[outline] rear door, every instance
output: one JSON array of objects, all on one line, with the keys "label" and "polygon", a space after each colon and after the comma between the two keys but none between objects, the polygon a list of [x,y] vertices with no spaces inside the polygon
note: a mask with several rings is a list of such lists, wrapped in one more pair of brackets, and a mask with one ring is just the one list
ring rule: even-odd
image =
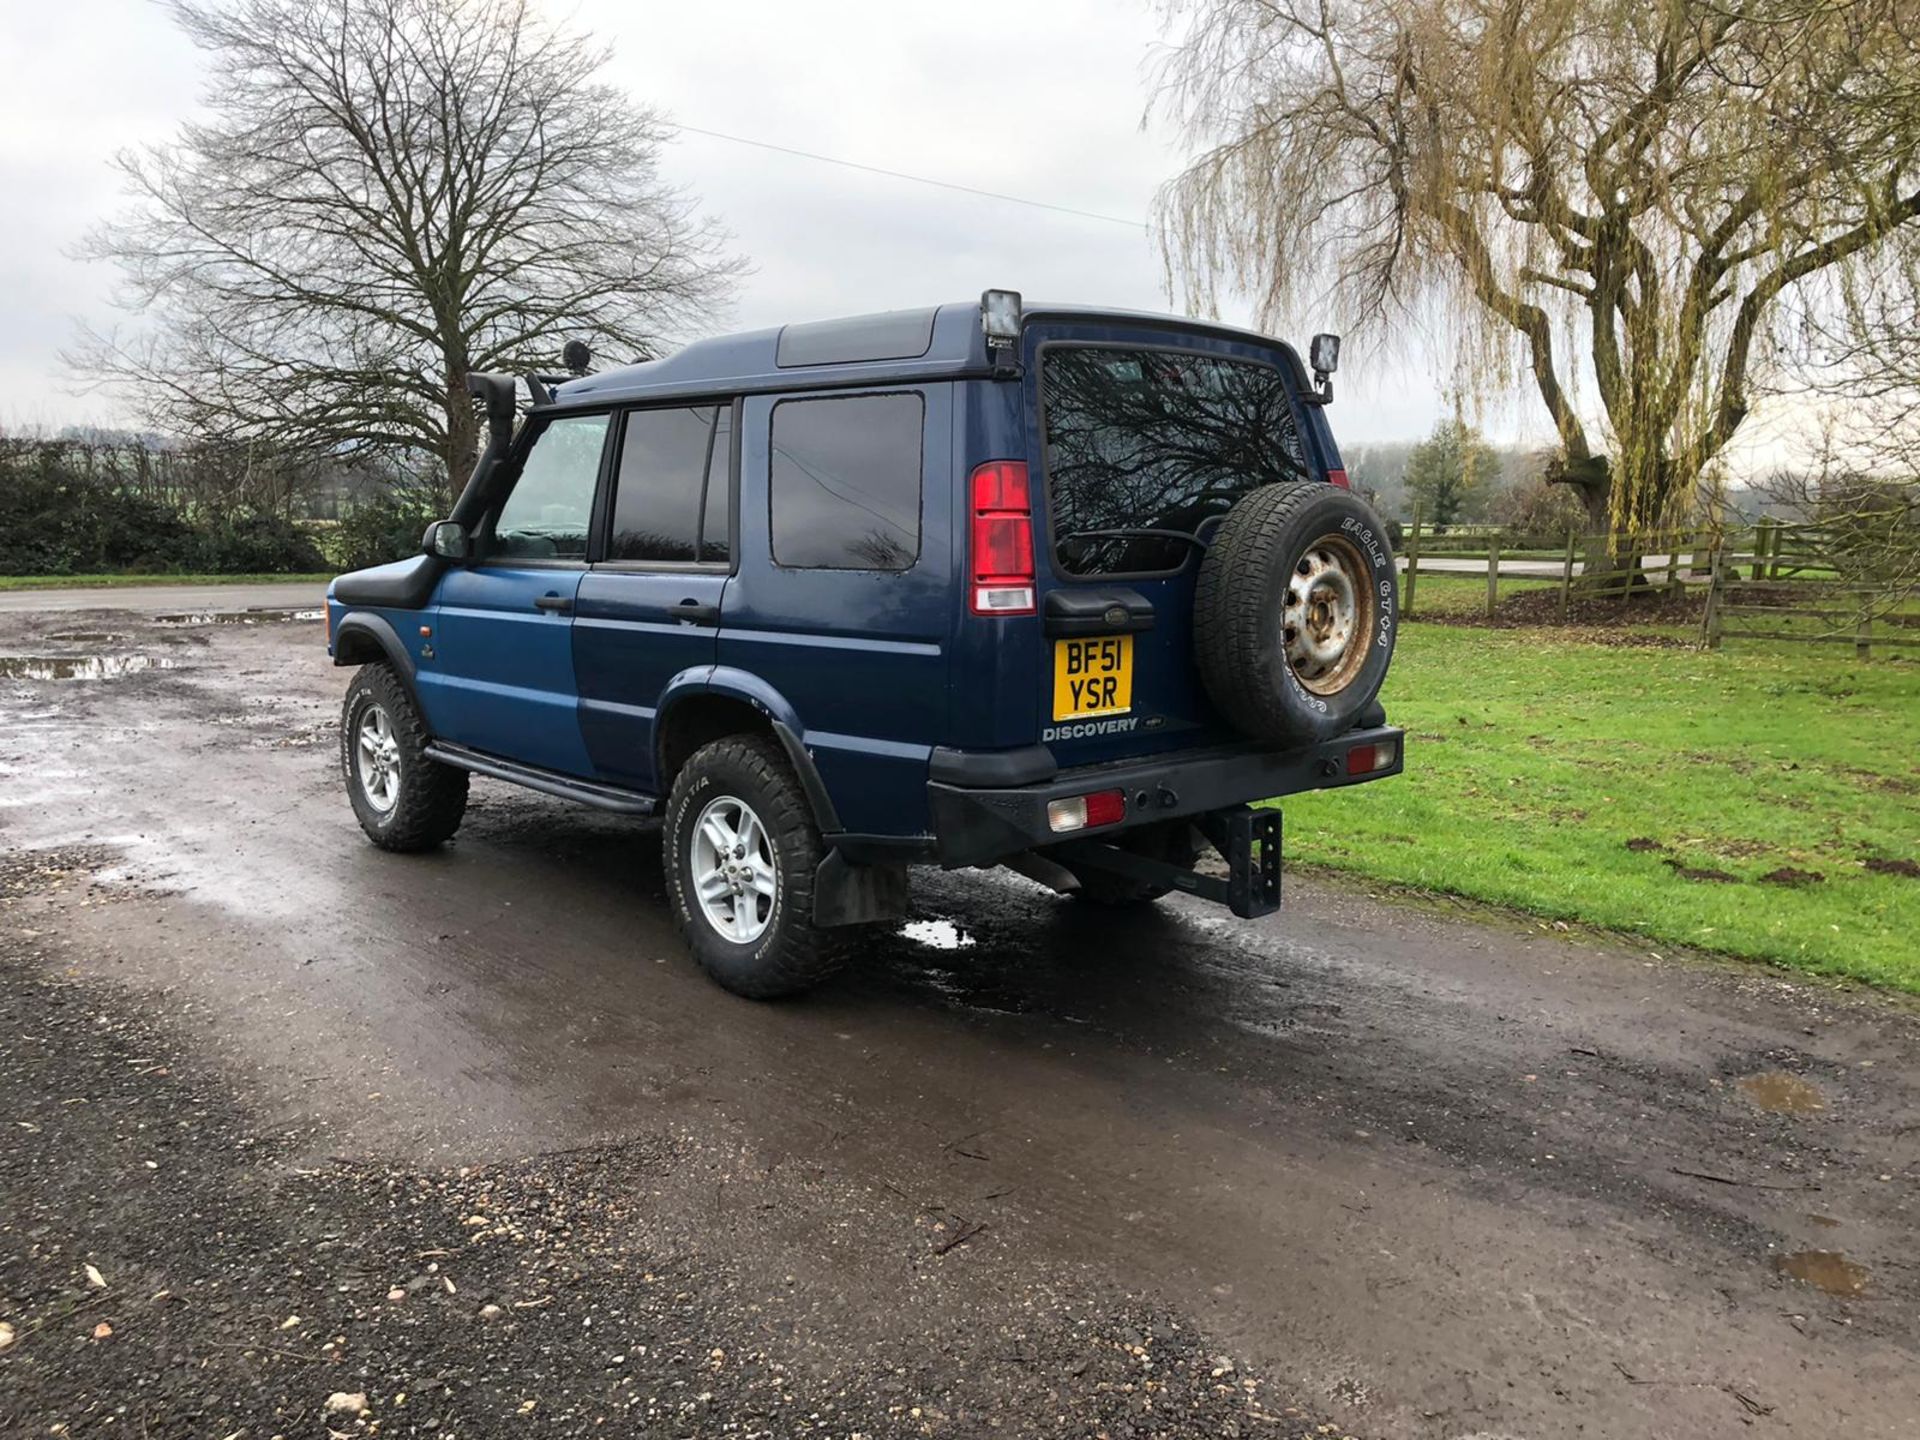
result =
[{"label": "rear door", "polygon": [[715,661],[721,605],[734,553],[735,402],[703,400],[635,409],[621,414],[593,564],[580,585],[573,636],[584,736],[597,774],[618,784],[655,791],[655,724],[662,696],[676,679],[709,670]]},{"label": "rear door", "polygon": [[1221,337],[1100,327],[1034,327],[1030,331],[1029,383],[1040,480],[1035,489],[1037,571],[1042,635],[1042,738],[1063,766],[1233,740],[1205,698],[1194,661],[1192,635],[1194,590],[1205,542],[1236,501],[1259,485],[1324,477],[1303,428],[1284,354]]},{"label": "rear door", "polygon": [[790,704],[845,830],[874,834],[925,833],[925,786],[930,749],[945,734],[949,705],[947,664],[955,601],[950,511],[953,415],[952,386],[932,384],[748,398],[743,405],[738,573],[729,583],[719,665]]}]

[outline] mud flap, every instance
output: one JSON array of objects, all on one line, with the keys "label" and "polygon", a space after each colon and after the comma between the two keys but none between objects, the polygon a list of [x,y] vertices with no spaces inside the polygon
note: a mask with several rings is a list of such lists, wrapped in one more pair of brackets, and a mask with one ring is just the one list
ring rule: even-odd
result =
[{"label": "mud flap", "polygon": [[837,849],[831,850],[815,872],[812,919],[817,926],[830,928],[877,921],[905,919],[909,909],[909,882],[905,865],[883,864],[870,865],[851,862]]}]

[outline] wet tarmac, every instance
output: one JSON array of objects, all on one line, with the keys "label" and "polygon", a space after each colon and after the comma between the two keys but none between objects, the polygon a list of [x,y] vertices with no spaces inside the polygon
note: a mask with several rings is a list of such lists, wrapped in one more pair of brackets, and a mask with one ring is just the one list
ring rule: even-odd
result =
[{"label": "wet tarmac", "polygon": [[[1097,914],[1004,875],[917,875],[914,920],[862,940],[847,974],[802,1003],[756,1006],[718,992],[685,960],[667,918],[654,832],[482,781],[456,844],[428,857],[389,857],[363,842],[339,787],[334,719],[346,676],[327,667],[317,623],[163,626],[129,615],[0,614],[0,653],[42,658],[87,648],[52,636],[83,625],[151,664],[88,684],[0,684],[0,844],[81,847],[97,857],[96,889],[32,912],[66,972],[110,982],[180,1027],[266,1122],[310,1133],[312,1152],[448,1167],[658,1134],[725,1155],[750,1203],[663,1181],[652,1203],[683,1226],[687,1255],[722,1242],[777,1284],[863,1302],[837,1323],[836,1344],[898,1321],[913,1298],[882,1285],[876,1236],[935,1202],[978,1231],[953,1255],[955,1284],[1005,1302],[1046,1276],[1147,1293],[1357,1435],[1826,1435],[1920,1434],[1919,1023],[1913,1005],[1743,966],[1673,959],[1494,919],[1407,908],[1290,875],[1287,911],[1255,924],[1176,898],[1143,915]],[[949,1298],[957,1331],[971,1314],[964,1289]],[[1291,858],[1311,859],[1312,835],[1292,833]]]}]

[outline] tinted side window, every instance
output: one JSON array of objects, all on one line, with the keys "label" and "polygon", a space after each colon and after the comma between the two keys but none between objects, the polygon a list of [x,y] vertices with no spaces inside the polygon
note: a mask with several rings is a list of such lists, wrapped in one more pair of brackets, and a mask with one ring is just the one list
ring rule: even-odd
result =
[{"label": "tinted side window", "polygon": [[906,570],[914,564],[920,547],[923,399],[916,393],[783,401],[774,408],[771,425],[770,513],[773,557],[779,565],[795,568]]},{"label": "tinted side window", "polygon": [[522,465],[521,472],[496,519],[488,555],[493,558],[585,559],[591,513],[609,419],[605,414],[559,417],[548,424],[534,439]]},{"label": "tinted side window", "polygon": [[[727,558],[726,500],[730,453],[731,408],[710,405],[630,412],[624,421],[607,556],[611,560],[668,561]],[[702,538],[702,523],[713,523],[712,491],[720,492],[718,530]]]}]

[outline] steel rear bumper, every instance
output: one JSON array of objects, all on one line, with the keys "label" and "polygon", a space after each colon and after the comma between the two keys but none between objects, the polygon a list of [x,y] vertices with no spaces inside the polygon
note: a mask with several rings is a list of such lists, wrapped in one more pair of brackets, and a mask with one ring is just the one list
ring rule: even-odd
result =
[{"label": "steel rear bumper", "polygon": [[[1300,792],[1363,783],[1401,773],[1404,766],[1404,731],[1393,726],[1356,729],[1328,742],[1282,750],[1248,746],[1168,754],[1140,760],[1066,770],[1041,783],[1004,787],[979,787],[934,780],[927,789],[938,863],[950,867],[990,864],[1022,851],[1070,842],[1108,840],[1133,827],[1176,818],[1191,817]],[[1047,814],[1050,801],[1117,789],[1126,796],[1126,814],[1119,823],[1062,834],[1052,830]],[[1393,763],[1382,769],[1349,774],[1348,753],[1381,742],[1394,743]]]}]

